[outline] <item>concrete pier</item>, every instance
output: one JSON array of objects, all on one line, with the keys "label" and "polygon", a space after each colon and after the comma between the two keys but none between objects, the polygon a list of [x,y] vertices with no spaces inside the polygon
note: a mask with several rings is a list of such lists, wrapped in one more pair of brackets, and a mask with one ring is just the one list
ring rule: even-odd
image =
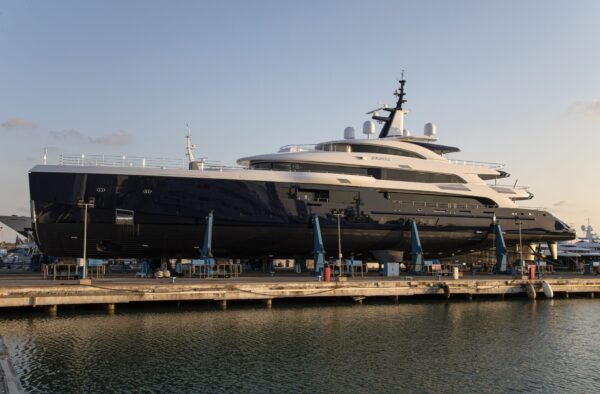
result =
[{"label": "concrete pier", "polygon": [[[272,305],[273,299],[297,298],[314,299],[324,299],[333,297],[359,299],[378,297],[392,298],[401,297],[430,296],[442,298],[472,299],[482,295],[517,295],[528,296],[543,295],[542,280],[528,280],[516,279],[506,276],[494,276],[490,275],[457,280],[427,277],[387,278],[376,276],[360,278],[351,278],[343,282],[320,282],[309,276],[271,277],[244,277],[225,279],[189,279],[179,278],[174,284],[171,280],[123,278],[93,279],[90,285],[82,285],[74,281],[20,280],[0,278],[0,307],[46,307],[49,313],[55,313],[60,305],[105,304],[107,309],[114,311],[116,304],[140,302],[167,301],[214,301],[222,308],[227,308],[228,301],[263,300],[267,306]],[[600,292],[600,277],[585,277],[581,276],[544,278],[556,293],[564,296],[580,294],[590,297],[592,293]]]}]

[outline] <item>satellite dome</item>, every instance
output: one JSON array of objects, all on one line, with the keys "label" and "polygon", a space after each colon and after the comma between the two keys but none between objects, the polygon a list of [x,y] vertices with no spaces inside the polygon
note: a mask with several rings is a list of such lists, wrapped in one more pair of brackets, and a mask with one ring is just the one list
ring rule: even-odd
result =
[{"label": "satellite dome", "polygon": [[368,136],[374,134],[375,134],[375,126],[374,122],[370,121],[365,121],[363,124],[363,134],[368,135]]},{"label": "satellite dome", "polygon": [[435,124],[430,122],[431,123],[426,123],[424,127],[424,135],[429,136],[427,137],[432,137],[436,136],[437,133],[436,126]]},{"label": "satellite dome", "polygon": [[352,127],[346,127],[344,130],[344,139],[355,139],[355,129]]}]

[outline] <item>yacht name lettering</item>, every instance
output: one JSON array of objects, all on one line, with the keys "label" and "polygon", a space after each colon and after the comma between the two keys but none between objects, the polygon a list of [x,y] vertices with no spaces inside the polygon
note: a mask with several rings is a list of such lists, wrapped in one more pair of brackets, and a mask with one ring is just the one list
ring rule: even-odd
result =
[{"label": "yacht name lettering", "polygon": [[371,160],[375,160],[390,161],[390,158],[383,157],[371,156]]}]

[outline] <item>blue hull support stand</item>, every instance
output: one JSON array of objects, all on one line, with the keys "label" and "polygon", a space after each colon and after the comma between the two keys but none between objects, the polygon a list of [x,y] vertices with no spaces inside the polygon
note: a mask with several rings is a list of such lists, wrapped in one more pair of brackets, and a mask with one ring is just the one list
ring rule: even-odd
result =
[{"label": "blue hull support stand", "polygon": [[497,221],[494,225],[495,236],[496,254],[496,263],[495,272],[499,274],[507,272],[507,250],[502,231],[500,224]]},{"label": "blue hull support stand", "polygon": [[213,278],[213,265],[215,264],[215,260],[212,254],[212,242],[213,220],[213,211],[210,211],[206,218],[207,222],[205,230],[204,239],[202,248],[200,252],[200,259],[203,260],[205,268],[205,278]]},{"label": "blue hull support stand", "polygon": [[412,270],[414,273],[418,273],[422,272],[424,263],[423,252],[421,242],[419,236],[416,222],[414,219],[410,219],[409,222],[411,233],[411,242]]},{"label": "blue hull support stand", "polygon": [[324,265],[324,256],[325,252],[318,218],[315,214],[312,219],[313,229],[313,233],[314,247],[313,252],[314,268],[315,276],[319,276],[323,275]]}]

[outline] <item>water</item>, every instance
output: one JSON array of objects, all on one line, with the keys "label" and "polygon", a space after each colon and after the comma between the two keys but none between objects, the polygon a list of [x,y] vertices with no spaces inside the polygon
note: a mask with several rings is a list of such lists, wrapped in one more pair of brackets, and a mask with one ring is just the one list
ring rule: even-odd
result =
[{"label": "water", "polygon": [[384,301],[360,306],[348,303],[275,304],[271,310],[257,304],[242,304],[223,311],[211,306],[191,305],[177,309],[173,304],[167,306],[119,307],[113,316],[100,309],[60,310],[57,318],[36,314],[0,314],[0,334],[4,337],[16,369],[27,392],[71,393],[92,392],[243,392],[247,393],[316,392],[597,392],[600,384],[600,300],[572,299],[568,300],[443,302],[431,301],[393,304]]}]

